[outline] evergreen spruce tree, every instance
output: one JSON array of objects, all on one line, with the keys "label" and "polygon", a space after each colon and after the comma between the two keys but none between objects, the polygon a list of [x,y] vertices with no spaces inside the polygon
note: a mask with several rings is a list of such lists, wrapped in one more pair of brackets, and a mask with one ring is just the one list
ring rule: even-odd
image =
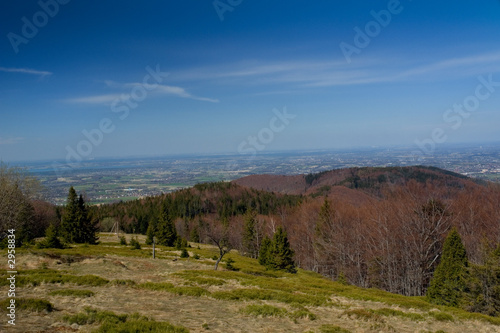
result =
[{"label": "evergreen spruce tree", "polygon": [[483,262],[481,265],[471,264],[469,270],[470,274],[468,284],[468,289],[464,306],[467,311],[477,312],[496,317],[500,316],[500,243],[495,250],[486,241],[483,245]]},{"label": "evergreen spruce tree", "polygon": [[271,240],[269,237],[265,236],[262,241],[261,244],[259,251],[259,255],[258,259],[259,263],[260,264],[267,267],[269,260],[270,256],[270,252],[272,244]]},{"label": "evergreen spruce tree", "polygon": [[462,302],[466,288],[468,262],[465,248],[463,244],[460,236],[457,230],[453,228],[448,235],[444,244],[441,260],[435,271],[426,295],[428,300],[434,304],[458,307]]},{"label": "evergreen spruce tree", "polygon": [[290,273],[296,273],[297,270],[293,261],[293,257],[294,253],[290,246],[287,236],[286,232],[279,226],[275,234],[274,234],[270,249],[266,267],[272,270],[284,270]]},{"label": "evergreen spruce tree", "polygon": [[184,247],[181,251],[180,258],[188,258],[190,257],[188,252]]},{"label": "evergreen spruce tree", "polygon": [[16,219],[20,222],[16,230],[16,246],[20,246],[29,242],[34,239],[33,230],[33,225],[32,223],[34,215],[33,207],[27,198],[23,197],[19,203]]},{"label": "evergreen spruce tree", "polygon": [[45,233],[45,239],[38,244],[39,249],[40,248],[55,248],[60,249],[64,248],[63,244],[61,242],[58,237],[58,230],[55,226],[54,224],[50,224]]},{"label": "evergreen spruce tree", "polygon": [[181,250],[186,247],[187,247],[187,241],[181,237],[179,236],[177,236],[177,238],[175,242],[174,241],[174,246],[177,250]]},{"label": "evergreen spruce tree", "polygon": [[78,201],[78,221],[77,226],[78,224],[79,232],[78,243],[96,244],[98,239],[97,235],[97,223],[92,220],[88,213],[87,206],[81,194]]},{"label": "evergreen spruce tree", "polygon": [[61,226],[63,239],[68,243],[72,243],[76,242],[77,238],[78,209],[78,198],[75,189],[72,187],[70,187],[66,205],[62,219]]},{"label": "evergreen spruce tree", "polygon": [[174,224],[168,210],[167,206],[163,204],[160,214],[157,229],[156,235],[158,239],[158,244],[167,246],[172,247],[174,246],[177,239],[177,232]]},{"label": "evergreen spruce tree", "polygon": [[67,202],[62,220],[61,227],[64,240],[69,243],[83,243],[96,244],[98,238],[96,234],[97,230],[96,222],[93,222],[89,216],[85,202],[82,195],[78,197],[75,190],[72,186],[69,191]]},{"label": "evergreen spruce tree", "polygon": [[243,240],[242,238],[243,251],[246,255],[252,258],[256,258],[258,254],[256,240],[256,230],[255,226],[256,222],[256,215],[255,211],[251,210],[246,212],[244,219]]},{"label": "evergreen spruce tree", "polygon": [[225,268],[230,271],[239,271],[239,268],[234,267],[233,265],[235,262],[232,258],[228,258],[226,261],[226,266]]}]

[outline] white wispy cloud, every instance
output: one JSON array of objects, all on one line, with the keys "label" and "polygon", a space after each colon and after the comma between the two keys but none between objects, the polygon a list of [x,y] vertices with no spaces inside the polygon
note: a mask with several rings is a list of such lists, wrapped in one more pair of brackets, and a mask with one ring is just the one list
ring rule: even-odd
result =
[{"label": "white wispy cloud", "polygon": [[195,69],[178,73],[173,73],[172,77],[179,80],[194,81],[198,80],[213,82],[220,85],[249,85],[256,86],[279,85],[284,89],[284,85],[295,88],[300,87],[327,86],[362,84],[379,82],[388,80],[387,75],[380,75],[380,61],[372,60],[358,63],[356,67],[347,65],[345,61],[308,59],[309,60],[262,63],[255,62],[245,63],[240,63],[219,67]]},{"label": "white wispy cloud", "polygon": [[64,101],[71,103],[92,104],[110,104],[114,101],[121,98],[122,94],[106,94],[104,95],[96,95],[80,97],[76,98],[71,98]]},{"label": "white wispy cloud", "polygon": [[219,85],[280,85],[289,87],[317,87],[340,86],[423,80],[446,80],[451,78],[473,76],[500,71],[500,51],[459,57],[443,58],[437,61],[421,59],[402,59],[387,57],[373,57],[369,59],[365,58],[349,64],[343,59],[330,60],[318,59],[303,59],[295,61],[248,61],[219,66],[196,68],[171,74],[173,78],[180,81],[203,81],[212,82]]},{"label": "white wispy cloud", "polygon": [[114,101],[119,100],[124,100],[130,98],[130,94],[133,88],[139,86],[143,86],[149,94],[158,96],[159,95],[172,95],[177,97],[190,99],[209,102],[218,103],[218,99],[197,96],[190,93],[184,88],[176,86],[153,84],[146,85],[142,83],[121,83],[109,80],[103,82],[105,83],[107,87],[121,90],[125,92],[123,93],[96,95],[87,96],[68,99],[65,102],[88,104],[110,104]]},{"label": "white wispy cloud", "polygon": [[122,84],[112,81],[105,81],[109,87],[120,87],[131,89],[137,86],[143,86],[153,94],[160,95],[173,95],[178,97],[190,99],[210,102],[214,103],[218,103],[220,101],[217,99],[197,96],[190,93],[184,88],[177,86],[175,86],[156,84],[130,83]]},{"label": "white wispy cloud", "polygon": [[37,75],[43,77],[48,76],[54,74],[51,72],[47,71],[43,71],[25,68],[10,68],[0,67],[0,71],[14,73],[21,73],[26,74]]},{"label": "white wispy cloud", "polygon": [[495,52],[461,57],[455,57],[438,61],[409,69],[400,73],[399,77],[411,77],[431,74],[435,73],[440,74],[444,72],[452,72],[456,75],[476,75],[497,70],[500,68],[500,51]]},{"label": "white wispy cloud", "polygon": [[218,99],[196,96],[189,93],[183,88],[175,86],[161,85],[160,84],[156,90],[160,93],[178,96],[178,97],[191,99],[210,102],[214,103],[218,103],[219,101]]},{"label": "white wispy cloud", "polygon": [[[327,60],[323,59],[305,59],[285,61],[245,61],[229,64],[190,69],[171,73],[172,81],[184,83],[193,82],[207,86],[213,85],[233,87],[260,87],[265,94],[293,93],[295,91],[326,87],[362,85],[416,81],[439,81],[479,75],[500,71],[500,51],[493,51],[488,53],[472,54],[456,57],[443,57],[439,60],[414,58],[374,57],[361,59],[350,64],[346,63],[344,59]],[[182,86],[158,84],[145,86],[140,82],[122,83],[108,80],[104,82],[107,87],[114,90],[119,90],[126,94],[130,94],[133,88],[143,85],[152,96],[168,95],[207,102],[218,103],[218,99],[195,95]],[[100,104],[108,104],[119,98],[124,99],[124,94],[107,94],[74,98],[68,101],[77,103]]]},{"label": "white wispy cloud", "polygon": [[0,145],[11,145],[16,144],[24,140],[25,139],[21,137],[5,138],[0,137]]}]

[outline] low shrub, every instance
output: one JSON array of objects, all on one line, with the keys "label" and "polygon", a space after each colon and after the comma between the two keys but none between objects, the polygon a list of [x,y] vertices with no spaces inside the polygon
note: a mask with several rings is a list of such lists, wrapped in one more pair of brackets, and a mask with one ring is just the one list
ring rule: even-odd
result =
[{"label": "low shrub", "polygon": [[431,317],[438,321],[454,321],[454,317],[451,315],[443,312],[431,311],[430,310],[429,314]]},{"label": "low shrub", "polygon": [[138,238],[132,238],[130,241],[131,248],[134,250],[140,250],[141,248],[141,246],[137,239]]},{"label": "low shrub", "polygon": [[102,325],[93,332],[100,333],[133,333],[137,332],[166,333],[190,333],[186,328],[179,326],[175,326],[166,322],[156,322],[138,314],[127,315],[127,314],[118,315],[110,311],[102,311],[93,309],[86,307],[83,312],[70,316],[64,316],[62,319],[70,324],[87,325],[97,323]]},{"label": "low shrub", "polygon": [[344,329],[338,326],[330,325],[322,325],[320,328],[320,332],[323,333],[351,333],[351,331]]},{"label": "low shrub", "polygon": [[93,309],[89,307],[86,307],[83,312],[73,315],[66,315],[62,319],[70,324],[87,325],[98,323],[104,323],[106,322],[115,324],[121,322],[125,322],[129,316],[127,314],[117,315],[110,311],[102,311]]},{"label": "low shrub", "polygon": [[295,321],[298,319],[307,319],[313,321],[317,319],[317,317],[315,314],[304,308],[303,308],[301,309],[300,309],[290,313],[289,316],[291,318]]},{"label": "low shrub", "polygon": [[161,333],[189,333],[189,330],[183,327],[173,325],[169,323],[165,322],[158,322],[150,320],[130,320],[126,322],[114,324],[108,323],[103,324],[100,328],[95,331],[95,333],[134,333],[138,332]]},{"label": "low shrub", "polygon": [[258,317],[283,317],[287,316],[287,310],[285,309],[269,305],[248,305],[248,306],[241,310],[240,311],[241,313]]},{"label": "low shrub", "polygon": [[233,265],[235,261],[231,258],[229,258],[226,260],[226,264],[225,267],[227,270],[234,271],[239,271],[239,268],[234,267]]},{"label": "low shrub", "polygon": [[116,280],[111,280],[111,282],[109,282],[113,285],[122,286],[132,286],[136,285],[136,282],[134,280],[128,279],[114,279]]},{"label": "low shrub", "polygon": [[[48,312],[52,312],[54,309],[53,305],[48,301],[42,299],[28,298],[15,298],[15,304],[16,310],[23,311],[40,312],[44,311]],[[5,299],[0,302],[0,311],[4,312],[8,311],[7,307],[10,306],[10,299]]]},{"label": "low shrub", "polygon": [[188,252],[184,247],[181,251],[180,258],[188,258],[190,257]]}]

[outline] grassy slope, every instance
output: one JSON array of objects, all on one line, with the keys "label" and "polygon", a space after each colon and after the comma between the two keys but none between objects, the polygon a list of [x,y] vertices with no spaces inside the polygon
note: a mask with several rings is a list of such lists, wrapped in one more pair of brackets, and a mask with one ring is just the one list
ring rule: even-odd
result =
[{"label": "grassy slope", "polygon": [[[159,333],[173,323],[172,332],[185,332],[182,327],[192,332],[445,332],[500,332],[500,319],[469,313],[459,310],[431,305],[421,298],[411,298],[379,291],[348,286],[327,280],[314,273],[301,270],[296,274],[266,271],[254,260],[231,253],[237,272],[224,270],[213,271],[215,249],[205,246],[189,249],[190,254],[198,254],[200,258],[179,259],[180,252],[170,248],[159,247],[156,260],[150,259],[151,248],[144,246],[140,251],[119,245],[116,236],[101,235],[102,245],[88,247],[82,246],[64,250],[20,250],[17,256],[19,274],[17,283],[18,293],[25,299],[35,298],[49,301],[54,307],[53,311],[36,312],[36,307],[19,310],[16,328],[7,331],[27,332],[44,331],[71,332],[70,324],[79,323],[80,331],[90,332],[101,327],[101,332],[111,332],[121,325],[132,327],[157,327]],[[0,286],[1,295],[7,295],[7,286]],[[156,322],[145,321],[144,315]],[[106,318],[100,322],[97,318]]]}]

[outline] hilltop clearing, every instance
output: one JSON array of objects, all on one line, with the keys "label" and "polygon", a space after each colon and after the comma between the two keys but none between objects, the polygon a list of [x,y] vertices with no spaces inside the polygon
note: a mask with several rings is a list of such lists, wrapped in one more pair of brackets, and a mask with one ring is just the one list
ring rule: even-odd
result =
[{"label": "hilltop clearing", "polygon": [[[157,259],[151,259],[151,247],[144,246],[144,237],[139,237],[142,249],[132,250],[130,246],[119,245],[118,237],[111,234],[100,234],[102,244],[94,246],[77,246],[62,250],[22,249],[18,255],[18,288],[25,308],[18,310],[16,327],[2,328],[7,332],[130,332],[139,326],[141,331],[160,332],[408,332],[499,332],[500,319],[446,307],[433,305],[418,297],[406,297],[372,289],[364,289],[331,281],[315,273],[301,270],[296,274],[265,270],[256,260],[240,256],[234,251],[228,255],[237,271],[225,270],[214,271],[213,266],[216,249],[210,246],[194,244],[188,250],[190,258],[180,258],[180,251],[162,246],[157,247]],[[8,287],[4,285],[0,290],[4,295]],[[131,235],[125,235],[129,242]]]}]

